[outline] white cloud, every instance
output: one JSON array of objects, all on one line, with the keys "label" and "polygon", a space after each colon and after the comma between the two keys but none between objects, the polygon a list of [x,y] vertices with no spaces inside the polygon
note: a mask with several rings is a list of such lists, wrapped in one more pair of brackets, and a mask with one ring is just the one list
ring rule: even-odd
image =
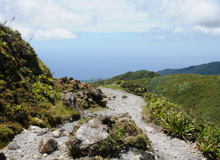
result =
[{"label": "white cloud", "polygon": [[180,34],[184,33],[184,29],[181,27],[176,27],[173,31],[174,34]]},{"label": "white cloud", "polygon": [[185,13],[185,20],[190,22],[193,24],[202,26],[213,27],[220,26],[220,16],[219,18],[220,12],[220,4],[212,0],[187,0],[185,3],[182,11]]},{"label": "white cloud", "polygon": [[77,36],[68,30],[64,29],[60,28],[62,29],[58,29],[44,30],[38,30],[34,35],[33,39],[40,41],[49,41],[63,39],[73,39],[77,38]]},{"label": "white cloud", "polygon": [[212,28],[197,26],[194,27],[195,31],[196,31],[205,35],[212,36],[220,36],[220,27],[218,28]]},{"label": "white cloud", "polygon": [[30,28],[18,27],[17,30],[21,33],[22,37],[23,38],[27,40],[33,39],[35,30]]},{"label": "white cloud", "polygon": [[[50,34],[61,28],[66,30],[66,32],[71,32],[70,37],[59,35],[60,38],[56,37],[55,39],[74,37],[72,33],[81,32],[94,32],[92,33],[101,32],[109,33],[116,32],[138,32],[142,33],[151,32],[152,28],[159,28],[167,34],[177,36],[187,32],[189,33],[200,30],[197,29],[199,26],[201,30],[209,29],[208,33],[213,33],[210,35],[218,35],[218,29],[220,26],[220,0],[148,0],[70,0],[0,0],[0,21],[9,20],[15,16],[16,18],[13,24],[18,28],[24,28],[20,31],[25,34],[24,37],[29,37],[32,33],[36,39],[41,40],[44,38],[51,37]],[[40,29],[47,36],[41,36]],[[165,34],[161,32],[158,36],[162,36]],[[206,33],[206,31],[200,31],[201,34]],[[169,27],[173,25],[173,29]]]}]

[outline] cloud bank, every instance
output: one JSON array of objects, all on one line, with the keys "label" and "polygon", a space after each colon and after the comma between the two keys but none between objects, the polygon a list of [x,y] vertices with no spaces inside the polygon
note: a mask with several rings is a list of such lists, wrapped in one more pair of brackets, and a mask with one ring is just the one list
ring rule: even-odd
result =
[{"label": "cloud bank", "polygon": [[[0,0],[0,21],[3,22],[12,19],[12,17],[16,17],[15,21],[12,23],[12,27],[18,29],[26,39],[33,39],[41,41],[47,41],[63,39],[72,39],[77,38],[76,33],[88,32],[93,33],[106,33],[129,32],[137,32],[147,36],[163,39],[167,37],[177,37],[181,38],[184,34],[199,34],[207,36],[220,36],[220,0],[159,0],[155,1],[149,0],[85,0],[81,1],[77,0],[8,0]],[[155,33],[155,28],[160,31]]]}]

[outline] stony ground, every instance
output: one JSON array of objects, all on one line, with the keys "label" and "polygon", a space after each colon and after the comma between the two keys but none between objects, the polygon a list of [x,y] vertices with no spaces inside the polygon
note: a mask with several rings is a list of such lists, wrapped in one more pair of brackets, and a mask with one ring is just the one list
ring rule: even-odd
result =
[{"label": "stony ground", "polygon": [[[146,104],[142,98],[125,92],[103,88],[102,91],[107,95],[108,103],[107,105],[109,109],[104,111],[99,111],[94,114],[101,114],[116,115],[128,112],[137,125],[147,134],[151,142],[152,149],[156,154],[159,160],[205,160],[205,158],[196,150],[194,145],[175,138],[171,138],[167,136],[162,132],[157,129],[151,124],[147,124],[143,121],[141,113],[142,111],[142,106]],[[53,132],[47,129],[42,129],[37,127],[31,126],[28,130],[24,130],[21,134],[17,135],[11,143],[13,147],[11,149],[9,146],[2,150],[1,151],[7,156],[7,160],[71,160],[72,158],[68,156],[67,149],[65,142],[70,138],[65,134],[56,138],[53,136]],[[38,150],[38,145],[40,141],[43,137],[53,137],[58,143],[58,149],[50,154],[40,154]],[[120,158],[116,158],[113,160],[136,160],[140,159],[138,153],[134,150],[130,150],[129,152],[120,154]],[[64,125],[57,128],[58,131],[62,127],[66,132],[71,133],[73,127],[77,122],[72,123],[67,123]],[[19,146],[16,149],[16,144]]]},{"label": "stony ground", "polygon": [[[67,148],[65,142],[69,139],[68,134],[66,135],[60,136],[56,138],[53,136],[53,132],[51,130],[45,129],[40,128],[35,126],[31,126],[28,130],[24,130],[21,134],[17,135],[14,139],[6,148],[2,150],[7,158],[7,160],[69,160],[73,159],[67,154]],[[38,150],[38,146],[39,142],[45,137],[53,137],[58,143],[58,149],[50,154],[40,154]],[[72,132],[73,126],[76,125],[76,121],[72,123],[67,123],[64,125],[57,128],[58,131],[61,128],[69,133]],[[12,144],[12,147],[10,147],[10,144]],[[15,147],[18,146],[20,147]]]},{"label": "stony ground", "polygon": [[[148,124],[143,121],[141,111],[142,113],[142,106],[145,105],[145,102],[141,97],[130,94],[125,92],[109,89],[102,88],[102,90],[108,97],[112,97],[112,101],[110,99],[107,106],[109,107],[110,111],[102,111],[97,113],[102,114],[107,114],[109,115],[123,113],[128,112],[132,117],[135,122],[148,136],[151,142],[151,145],[159,160],[204,160],[207,159],[203,157],[199,151],[195,149],[195,144],[186,143],[186,142],[175,138],[171,138],[160,131],[154,126],[152,124]],[[126,154],[122,155],[126,157]],[[127,98],[122,98],[123,96]]]}]

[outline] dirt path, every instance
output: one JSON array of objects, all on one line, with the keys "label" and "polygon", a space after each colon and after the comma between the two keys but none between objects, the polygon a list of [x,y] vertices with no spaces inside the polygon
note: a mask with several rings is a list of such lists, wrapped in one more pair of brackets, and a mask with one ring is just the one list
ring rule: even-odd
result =
[{"label": "dirt path", "polygon": [[[142,113],[142,106],[145,105],[145,102],[141,97],[130,94],[125,92],[109,89],[102,88],[101,90],[109,97],[117,97],[113,100],[109,100],[108,104],[106,105],[108,106],[110,110],[97,112],[97,113],[101,114],[116,115],[122,113],[128,112],[132,117],[135,122],[148,136],[151,142],[151,145],[159,160],[207,160],[201,154],[201,153],[194,148],[192,144],[188,144],[184,141],[175,138],[171,138],[163,133],[157,130],[149,124],[147,124],[143,121],[141,111]],[[122,98],[123,95],[127,96],[127,98]]]}]

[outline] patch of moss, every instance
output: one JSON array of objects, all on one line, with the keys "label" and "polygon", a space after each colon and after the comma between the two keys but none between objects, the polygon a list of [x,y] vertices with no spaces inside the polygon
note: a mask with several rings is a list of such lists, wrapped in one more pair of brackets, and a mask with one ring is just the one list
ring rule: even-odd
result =
[{"label": "patch of moss", "polygon": [[4,148],[14,137],[16,134],[20,133],[23,129],[21,125],[17,123],[6,122],[2,124],[0,124],[0,149]]}]

